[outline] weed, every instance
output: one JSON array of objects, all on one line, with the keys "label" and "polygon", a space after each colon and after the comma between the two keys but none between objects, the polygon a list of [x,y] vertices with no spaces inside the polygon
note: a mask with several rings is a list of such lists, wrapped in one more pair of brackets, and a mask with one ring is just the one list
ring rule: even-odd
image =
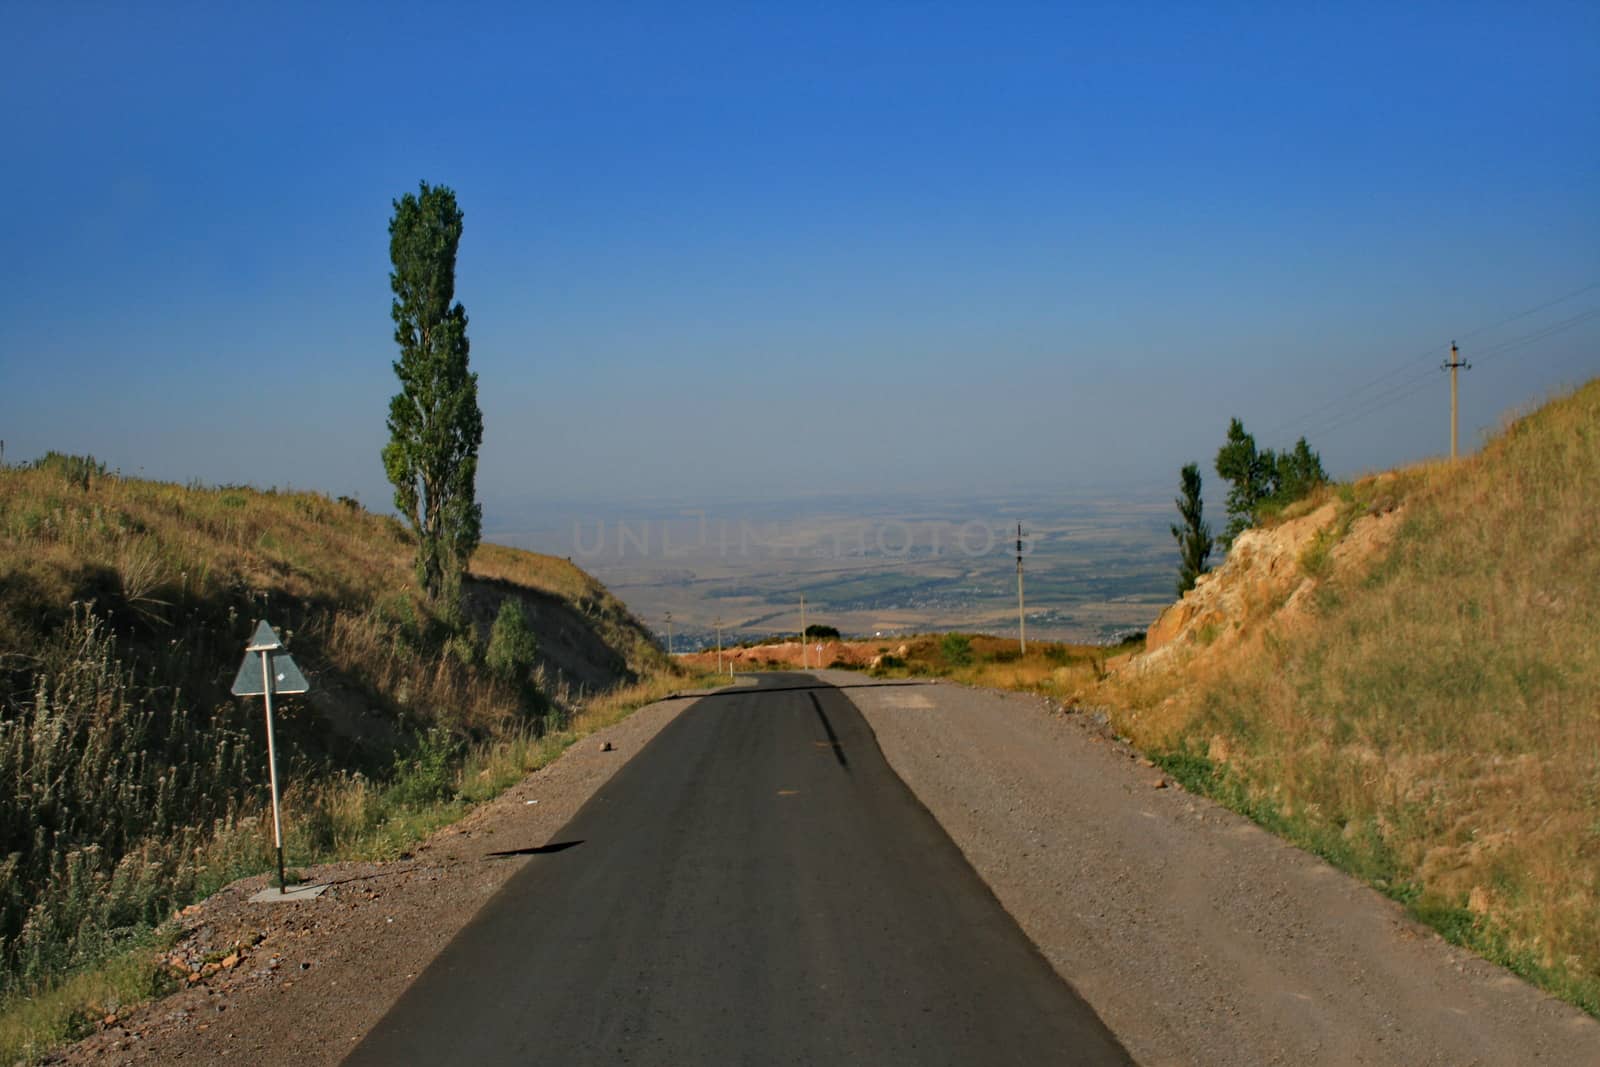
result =
[{"label": "weed", "polygon": [[1301,569],[1309,578],[1318,579],[1326,576],[1331,566],[1331,551],[1336,539],[1336,533],[1330,526],[1317,532],[1300,556],[1299,563]]}]

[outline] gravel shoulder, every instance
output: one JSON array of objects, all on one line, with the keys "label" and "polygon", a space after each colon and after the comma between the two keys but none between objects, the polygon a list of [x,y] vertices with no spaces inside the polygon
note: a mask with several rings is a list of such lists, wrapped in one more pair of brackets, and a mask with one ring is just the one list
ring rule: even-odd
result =
[{"label": "gravel shoulder", "polygon": [[399,997],[412,980],[515,872],[528,862],[528,856],[492,854],[544,846],[600,787],[700,693],[652,704],[576,743],[555,761],[420,845],[409,858],[390,863],[333,864],[304,869],[311,881],[332,883],[319,900],[286,904],[249,903],[248,897],[266,884],[264,876],[237,882],[181,914],[184,933],[169,958],[198,977],[170,996],[101,1025],[98,1032],[62,1053],[60,1063],[166,1063],[337,1064]]},{"label": "gravel shoulder", "polygon": [[845,690],[867,719],[888,762],[947,831],[983,879],[1056,969],[1095,1009],[1141,1064],[1600,1064],[1600,1023],[1498,967],[1450,945],[1408,917],[1396,903],[1212,802],[1183,791],[1083,712],[1065,713],[1040,697],[963,688],[951,684],[867,687],[859,674],[818,672]]}]

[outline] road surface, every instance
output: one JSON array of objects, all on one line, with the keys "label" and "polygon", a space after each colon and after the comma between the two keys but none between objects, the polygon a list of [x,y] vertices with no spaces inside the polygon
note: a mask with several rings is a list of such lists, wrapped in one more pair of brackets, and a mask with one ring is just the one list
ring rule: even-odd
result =
[{"label": "road surface", "polygon": [[936,822],[888,767],[848,691],[793,674],[757,676],[760,687],[701,697],[640,752],[550,841],[528,841],[531,858],[433,962],[351,1054],[346,1063],[753,1064],[1121,1064],[1131,1062],[1114,1037],[1035,950]]}]

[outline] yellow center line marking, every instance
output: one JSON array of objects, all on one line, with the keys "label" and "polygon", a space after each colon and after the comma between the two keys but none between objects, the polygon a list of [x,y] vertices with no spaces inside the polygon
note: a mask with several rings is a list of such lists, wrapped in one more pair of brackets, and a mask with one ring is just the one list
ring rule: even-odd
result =
[{"label": "yellow center line marking", "polygon": [[791,796],[799,794],[799,790],[789,789],[780,789],[777,793],[778,796]]}]

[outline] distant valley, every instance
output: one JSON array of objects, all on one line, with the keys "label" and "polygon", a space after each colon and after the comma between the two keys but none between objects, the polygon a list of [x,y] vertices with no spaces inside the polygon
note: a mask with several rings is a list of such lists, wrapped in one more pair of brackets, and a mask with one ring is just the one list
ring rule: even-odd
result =
[{"label": "distant valley", "polygon": [[726,642],[755,639],[798,629],[798,595],[806,596],[808,621],[833,625],[846,634],[871,635],[958,629],[1016,635],[1016,528],[1022,523],[1028,633],[1041,638],[1093,642],[1145,627],[1172,598],[1176,553],[1168,532],[1173,504],[1158,487],[1142,493],[1004,496],[954,502],[935,498],[839,497],[753,505],[664,502],[623,507],[563,505],[535,515],[490,514],[486,537],[497,542],[571,558],[610,587],[650,628],[665,636],[670,611],[675,648],[699,648],[714,642],[719,617]]}]

